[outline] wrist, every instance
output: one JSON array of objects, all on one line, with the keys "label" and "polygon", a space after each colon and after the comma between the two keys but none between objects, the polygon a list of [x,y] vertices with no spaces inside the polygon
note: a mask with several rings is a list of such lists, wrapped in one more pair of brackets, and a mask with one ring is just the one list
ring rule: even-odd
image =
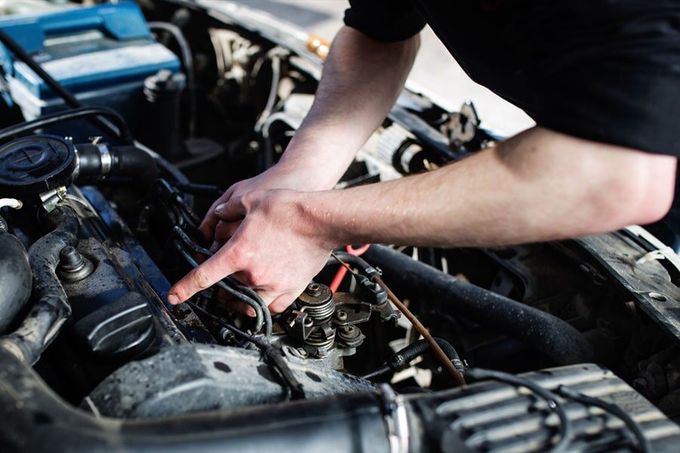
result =
[{"label": "wrist", "polygon": [[326,250],[330,250],[345,245],[344,239],[337,227],[332,210],[328,208],[329,204],[326,199],[334,194],[336,191],[310,192],[303,192],[287,191],[284,196],[285,200],[284,205],[290,219],[291,212],[295,217],[295,224],[299,234],[305,236],[320,248]]}]

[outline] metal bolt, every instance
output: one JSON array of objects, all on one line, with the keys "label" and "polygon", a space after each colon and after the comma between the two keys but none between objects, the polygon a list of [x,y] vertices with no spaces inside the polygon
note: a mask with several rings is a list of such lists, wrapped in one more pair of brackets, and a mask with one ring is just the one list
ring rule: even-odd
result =
[{"label": "metal bolt", "polygon": [[346,312],[343,310],[338,310],[336,313],[336,318],[341,321],[346,321],[348,317],[347,312]]},{"label": "metal bolt", "polygon": [[82,269],[86,264],[84,259],[80,253],[72,246],[66,246],[61,250],[60,255],[60,263],[61,267],[64,271],[71,272],[76,272]]},{"label": "metal bolt", "polygon": [[313,282],[308,285],[308,286],[306,290],[306,293],[310,295],[315,297],[320,295],[322,291],[321,292],[321,287],[322,286],[317,283]]},{"label": "metal bolt", "polygon": [[80,281],[92,274],[94,271],[94,266],[92,262],[82,255],[72,246],[65,246],[60,252],[60,261],[58,270],[60,278],[70,282]]}]

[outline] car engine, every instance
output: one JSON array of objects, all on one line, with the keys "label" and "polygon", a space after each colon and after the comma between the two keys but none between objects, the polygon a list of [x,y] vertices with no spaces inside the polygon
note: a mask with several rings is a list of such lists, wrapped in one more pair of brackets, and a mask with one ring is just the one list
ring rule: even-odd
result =
[{"label": "car engine", "polygon": [[[0,263],[0,443],[3,451],[319,451],[325,448],[334,451],[676,451],[680,441],[680,257],[642,227],[567,241],[502,248],[452,249],[355,244],[334,252],[326,266],[286,312],[272,315],[256,291],[229,277],[175,308],[165,301],[170,285],[212,254],[197,228],[208,207],[230,185],[274,166],[311,106],[329,44],[271,16],[229,1],[147,0],[107,3],[22,0],[0,3]],[[452,113],[408,86],[391,112],[359,153],[336,189],[394,179],[452,164],[502,139],[485,127],[471,102]],[[232,309],[235,304],[251,307],[254,318]]]}]

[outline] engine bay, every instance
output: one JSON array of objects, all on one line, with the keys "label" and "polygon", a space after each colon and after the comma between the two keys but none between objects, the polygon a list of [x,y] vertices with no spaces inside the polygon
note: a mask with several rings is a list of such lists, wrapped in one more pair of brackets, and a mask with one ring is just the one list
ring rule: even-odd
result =
[{"label": "engine bay", "polygon": [[[231,184],[263,172],[277,162],[311,106],[329,44],[275,18],[231,2],[168,0],[108,3],[94,6],[33,0],[13,2],[0,17],[0,379],[3,451],[271,450],[422,451],[675,451],[680,440],[680,288],[680,257],[641,227],[567,241],[490,249],[452,249],[355,244],[334,252],[326,266],[286,312],[272,315],[257,292],[230,276],[177,307],[166,303],[169,286],[213,253],[197,228],[207,209]],[[453,164],[502,139],[485,128],[471,102],[451,113],[408,86],[389,115],[359,153],[336,189],[395,179]],[[248,306],[256,316],[245,316],[236,306]]]}]

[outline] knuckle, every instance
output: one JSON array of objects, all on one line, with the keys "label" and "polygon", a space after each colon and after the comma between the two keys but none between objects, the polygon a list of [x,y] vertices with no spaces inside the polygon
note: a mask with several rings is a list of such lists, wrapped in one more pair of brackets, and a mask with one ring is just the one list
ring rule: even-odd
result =
[{"label": "knuckle", "polygon": [[243,269],[239,274],[239,278],[244,284],[249,286],[251,287],[255,287],[257,286],[256,282],[257,280],[252,270],[253,269]]},{"label": "knuckle", "polygon": [[189,297],[188,293],[184,289],[182,285],[177,285],[171,289],[170,294],[174,294],[176,296],[181,300],[185,300]]},{"label": "knuckle", "polygon": [[196,286],[201,289],[205,289],[211,286],[211,280],[209,275],[200,267],[192,271],[192,279]]},{"label": "knuckle", "polygon": [[261,287],[266,286],[268,280],[265,274],[258,270],[254,270],[247,273],[247,275],[251,285],[255,287]]},{"label": "knuckle", "polygon": [[246,208],[247,208],[252,205],[253,198],[254,196],[254,192],[250,191],[252,192],[247,192],[238,197],[238,204]]},{"label": "knuckle", "polygon": [[294,301],[296,297],[290,294],[285,294],[278,297],[269,307],[270,311],[276,314],[281,313],[287,309],[287,307],[291,305]]},{"label": "knuckle", "polygon": [[240,268],[247,267],[248,261],[248,254],[243,247],[237,244],[234,244],[228,249],[227,254],[227,258],[235,267]]}]

